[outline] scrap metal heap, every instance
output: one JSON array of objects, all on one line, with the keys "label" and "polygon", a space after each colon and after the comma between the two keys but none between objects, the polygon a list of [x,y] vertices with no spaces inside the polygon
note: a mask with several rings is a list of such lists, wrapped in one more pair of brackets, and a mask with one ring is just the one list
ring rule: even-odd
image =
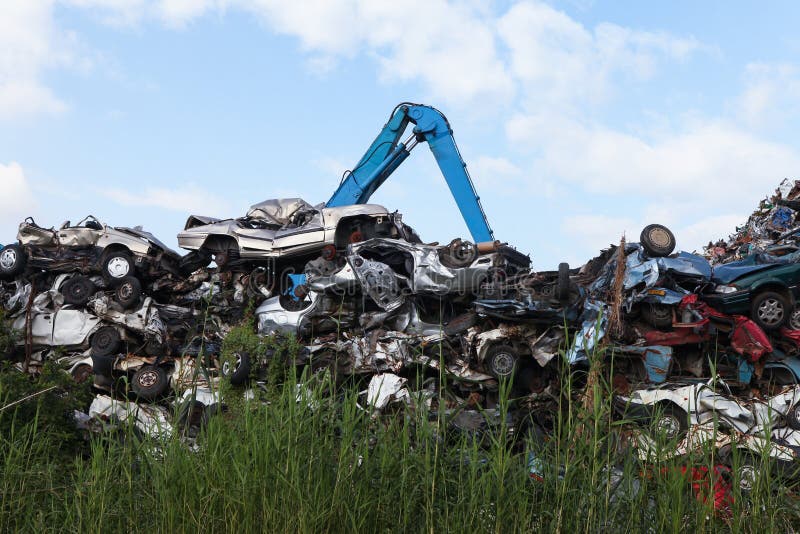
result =
[{"label": "scrap metal heap", "polygon": [[92,217],[57,229],[39,227],[31,218],[21,224],[17,243],[0,249],[0,298],[18,334],[17,367],[32,373],[47,359],[55,359],[79,381],[91,377],[98,394],[88,414],[105,421],[132,417],[145,432],[161,434],[171,421],[170,403],[191,397],[200,411],[220,408],[219,383],[224,379],[237,386],[256,383],[270,359],[240,351],[223,359],[220,348],[227,333],[253,309],[258,335],[297,338],[301,346],[288,364],[330,374],[336,380],[359,376],[365,385],[364,405],[377,414],[393,403],[452,410],[454,424],[471,433],[496,424],[502,383],[510,386],[512,422],[525,421],[545,433],[552,430],[565,373],[580,377],[597,361],[615,390],[615,411],[635,426],[637,452],[643,460],[664,452],[653,445],[652,429],[675,438],[678,456],[711,444],[723,450],[764,451],[781,464],[792,465],[800,453],[800,312],[795,306],[800,280],[800,182],[785,181],[729,240],[709,244],[704,255],[674,251],[675,238],[667,228],[653,223],[643,230],[639,242],[611,246],[577,269],[562,263],[556,271],[532,272],[529,258],[502,242],[472,243],[458,238],[446,245],[425,244],[398,214],[370,204],[329,208],[294,199],[271,200],[254,205],[243,218],[223,219],[192,215],[178,239],[190,252],[182,257],[142,229],[111,228]]}]

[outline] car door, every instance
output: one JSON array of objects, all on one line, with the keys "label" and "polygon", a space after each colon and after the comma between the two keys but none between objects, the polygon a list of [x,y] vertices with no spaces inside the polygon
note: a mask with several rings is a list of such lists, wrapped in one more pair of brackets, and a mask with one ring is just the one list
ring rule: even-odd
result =
[{"label": "car door", "polygon": [[236,229],[236,234],[240,249],[242,253],[249,251],[261,251],[268,252],[272,250],[273,246],[273,239],[275,235],[275,230],[267,228],[254,228],[240,227]]},{"label": "car door", "polygon": [[82,345],[86,342],[89,335],[101,321],[99,318],[80,309],[68,305],[60,308],[55,314],[52,331],[52,346],[75,346]]},{"label": "car door", "polygon": [[[53,346],[53,325],[54,313],[47,311],[45,312],[33,312],[30,317],[31,344],[35,346]],[[23,314],[15,318],[13,325],[14,329],[22,333],[22,339],[17,342],[23,344],[27,327],[26,320],[26,315]]]},{"label": "car door", "polygon": [[[53,320],[54,314],[50,312],[40,313],[35,312],[31,314],[30,321],[31,343],[35,346],[52,346]],[[22,333],[22,339],[18,343],[24,342],[26,327],[26,315],[23,314],[15,318],[13,325],[14,329]]]},{"label": "car door", "polygon": [[273,242],[273,249],[287,252],[292,248],[304,249],[311,245],[323,244],[325,236],[325,229],[321,212],[317,211],[308,222],[300,226],[287,225],[278,230],[275,234]]},{"label": "car door", "polygon": [[58,241],[61,246],[70,247],[81,247],[94,246],[104,231],[97,230],[81,226],[70,226],[65,228],[61,228],[57,233]]}]

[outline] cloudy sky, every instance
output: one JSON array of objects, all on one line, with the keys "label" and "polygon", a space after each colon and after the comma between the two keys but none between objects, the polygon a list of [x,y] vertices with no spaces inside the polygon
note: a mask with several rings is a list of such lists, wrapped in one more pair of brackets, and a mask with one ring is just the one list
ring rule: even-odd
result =
[{"label": "cloudy sky", "polygon": [[[800,178],[800,39],[796,30],[800,3],[774,1],[768,10],[753,2],[707,1],[642,2],[637,0],[500,1],[378,0],[280,2],[269,0],[2,0],[0,10],[0,243],[13,241],[18,222],[28,215],[47,227],[91,213],[117,227],[141,224],[171,245],[189,213],[226,217],[242,215],[249,205],[267,198],[300,196],[313,203],[326,201],[344,172],[359,159],[399,101],[431,104],[447,114],[497,237],[532,255],[536,269],[550,269],[562,260],[578,265],[624,233],[634,240],[645,223],[658,222],[671,226],[681,248],[691,250],[714,238],[726,235],[785,177]],[[372,199],[402,213],[426,240],[445,242],[468,233],[427,148],[422,144]]]}]

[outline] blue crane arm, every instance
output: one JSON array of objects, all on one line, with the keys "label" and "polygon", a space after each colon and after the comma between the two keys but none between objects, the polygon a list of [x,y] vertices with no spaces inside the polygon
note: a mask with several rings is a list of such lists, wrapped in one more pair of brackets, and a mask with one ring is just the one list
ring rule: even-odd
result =
[{"label": "blue crane arm", "polygon": [[[404,103],[396,108],[389,120],[354,169],[347,174],[340,185],[326,204],[329,207],[366,203],[372,195],[405,160],[419,141],[426,141],[433,154],[475,242],[493,241],[494,236],[462,157],[455,142],[448,120],[436,109],[428,106]],[[399,141],[409,123],[414,123],[413,136],[404,142]]]}]

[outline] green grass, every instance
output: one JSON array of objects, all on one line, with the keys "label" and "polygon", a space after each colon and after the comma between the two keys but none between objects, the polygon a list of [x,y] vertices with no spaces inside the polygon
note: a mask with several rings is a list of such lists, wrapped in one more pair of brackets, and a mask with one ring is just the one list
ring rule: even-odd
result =
[{"label": "green grass", "polygon": [[[26,531],[111,532],[217,532],[221,531],[314,532],[525,532],[529,531],[582,532],[786,532],[800,527],[797,502],[766,468],[756,489],[747,496],[734,489],[734,502],[729,514],[716,513],[710,504],[697,499],[680,467],[688,462],[677,458],[652,467],[636,462],[624,440],[621,425],[611,417],[611,398],[602,377],[590,382],[588,401],[573,390],[569,377],[564,377],[562,401],[556,415],[553,435],[546,443],[509,445],[502,429],[481,444],[462,435],[452,435],[437,414],[403,409],[377,419],[357,406],[357,384],[334,391],[325,379],[313,381],[314,407],[296,401],[295,377],[290,374],[285,382],[267,390],[266,399],[248,403],[232,403],[229,411],[213,418],[192,450],[177,437],[161,444],[139,439],[129,429],[81,442],[67,433],[67,413],[52,413],[53,400],[33,400],[0,413],[0,532]],[[525,450],[534,447],[545,468],[543,482],[530,479]],[[712,452],[691,459],[692,465],[714,465]],[[611,464],[622,474],[618,488],[612,484]],[[12,389],[0,390],[0,405],[7,405]],[[45,385],[34,381],[31,390]]]}]

